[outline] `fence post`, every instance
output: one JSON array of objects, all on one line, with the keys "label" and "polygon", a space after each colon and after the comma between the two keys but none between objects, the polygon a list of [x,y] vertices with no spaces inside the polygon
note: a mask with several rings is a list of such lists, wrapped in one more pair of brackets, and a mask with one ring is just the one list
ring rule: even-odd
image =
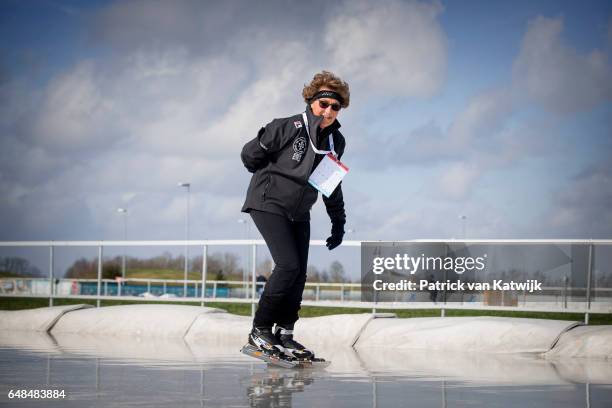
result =
[{"label": "fence post", "polygon": [[54,266],[53,268],[54,262],[54,249],[53,245],[50,245],[49,250],[50,248],[49,255],[49,278],[50,286],[49,307],[53,307],[54,283],[53,285],[54,277]]},{"label": "fence post", "polygon": [[373,301],[372,310],[372,314],[374,317],[376,313],[377,299],[377,292],[375,289],[373,292]]},{"label": "fence post", "polygon": [[100,296],[101,288],[102,266],[102,258],[103,254],[102,247],[100,244],[98,247],[98,267],[97,288],[97,299],[96,304],[99,309],[100,306]]},{"label": "fence post", "polygon": [[563,308],[566,309],[567,309],[567,299],[568,283],[568,279],[567,275],[565,275],[563,280],[564,280],[563,302]]},{"label": "fence post", "polygon": [[589,245],[588,257],[587,272],[587,284],[586,301],[585,320],[585,324],[588,325],[589,323],[589,313],[591,301],[591,287],[592,273],[594,252],[594,247],[592,241]]},{"label": "fence post", "polygon": [[251,317],[254,318],[255,312],[255,306],[256,298],[255,300],[256,292],[256,267],[257,253],[257,249],[256,244],[253,244],[252,247],[252,284],[251,297],[252,301],[251,306]]},{"label": "fence post", "polygon": [[207,271],[207,245],[203,245],[203,251],[202,272],[202,285],[201,302],[201,306],[204,306],[204,302],[206,289]]}]

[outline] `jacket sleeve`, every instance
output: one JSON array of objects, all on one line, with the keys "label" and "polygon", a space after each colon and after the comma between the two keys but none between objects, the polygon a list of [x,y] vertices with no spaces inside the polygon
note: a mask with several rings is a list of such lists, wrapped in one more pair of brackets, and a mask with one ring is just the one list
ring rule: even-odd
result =
[{"label": "jacket sleeve", "polygon": [[[327,212],[333,225],[344,228],[343,227],[346,222],[346,213],[345,213],[343,196],[342,187],[342,182],[336,187],[336,188],[329,198],[328,198],[323,195],[323,201],[326,207]],[[338,159],[342,158],[344,151],[345,145],[343,142],[338,149]]]},{"label": "jacket sleeve", "polygon": [[257,136],[244,145],[241,154],[242,162],[249,172],[253,173],[262,168],[266,167],[269,162],[269,156],[279,150],[280,146],[280,142],[281,130],[276,121],[273,121],[259,130]]}]

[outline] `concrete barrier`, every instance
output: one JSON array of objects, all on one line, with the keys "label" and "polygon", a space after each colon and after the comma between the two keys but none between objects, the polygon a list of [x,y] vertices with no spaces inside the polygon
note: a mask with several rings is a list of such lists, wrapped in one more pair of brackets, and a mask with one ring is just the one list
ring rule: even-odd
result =
[{"label": "concrete barrier", "polygon": [[560,337],[554,348],[544,354],[544,358],[553,359],[560,357],[567,357],[590,358],[604,359],[612,361],[612,326],[580,326],[564,333]]},{"label": "concrete barrier", "polygon": [[176,305],[150,304],[136,304],[132,305],[113,306],[75,311],[65,315],[58,321],[51,331],[53,335],[65,333],[72,333],[98,335],[133,336],[173,337],[183,338],[198,316],[202,314],[224,312],[218,309],[203,307]]},{"label": "concrete barrier", "polygon": [[234,348],[238,348],[245,344],[247,336],[251,329],[252,319],[246,316],[240,316],[227,313],[212,313],[200,315],[194,320],[193,324],[185,335],[185,340],[190,344],[204,343],[210,346],[219,345],[227,345]]},{"label": "concrete barrier", "polygon": [[[573,328],[580,323],[550,320],[492,317],[460,317],[393,319],[373,319],[372,314],[348,314],[299,319],[295,328],[296,339],[315,350],[337,350],[353,347],[365,357],[379,349],[396,350],[396,355],[406,359],[414,355],[411,350],[478,352],[501,354],[508,353],[529,353],[540,354],[551,360],[563,357],[574,357],[612,360],[612,326],[584,326]],[[0,311],[0,333],[6,343],[16,346],[24,332],[49,332],[65,344],[77,344],[81,335],[103,339],[107,336],[125,336],[150,339],[161,338],[178,338],[191,348],[199,350],[196,354],[210,356],[221,350],[237,350],[246,342],[252,321],[250,317],[233,315],[222,310],[207,307],[155,304],[140,304],[95,308],[85,304],[16,311]],[[328,355],[320,355],[325,358],[333,358]],[[34,348],[44,345],[32,344]]]},{"label": "concrete barrier", "polygon": [[[334,315],[299,319],[294,330],[296,338],[307,346],[320,346],[349,347],[354,344],[360,333],[372,318],[372,314],[347,314],[343,315]],[[252,318],[244,316],[238,316],[224,313],[222,314],[205,314],[198,316],[185,337],[187,342],[205,342],[210,345],[219,344],[230,344],[237,348],[245,344],[252,325]]]},{"label": "concrete barrier", "polygon": [[368,313],[366,314],[354,314],[334,315],[301,319],[295,324],[295,335],[299,340],[307,345],[311,345],[321,347],[352,347],[357,341],[362,332],[373,319],[372,315]]},{"label": "concrete barrier", "polygon": [[369,348],[418,349],[452,351],[474,351],[492,353],[540,353],[548,351],[556,341],[560,333],[577,324],[576,322],[535,319],[492,317],[446,317],[439,318],[383,319],[376,319],[370,322],[355,345],[356,349]]},{"label": "concrete barrier", "polygon": [[31,309],[11,311],[0,311],[0,331],[30,331],[45,332],[51,329],[62,316],[69,312],[82,309],[91,308],[94,306],[83,304],[70,305],[47,307]]}]

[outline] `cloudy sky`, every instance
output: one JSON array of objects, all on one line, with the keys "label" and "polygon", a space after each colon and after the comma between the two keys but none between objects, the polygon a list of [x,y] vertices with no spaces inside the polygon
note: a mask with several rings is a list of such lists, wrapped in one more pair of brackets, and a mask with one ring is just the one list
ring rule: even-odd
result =
[{"label": "cloudy sky", "polygon": [[[608,1],[447,1],[268,1],[264,2],[142,1],[3,1],[0,5],[0,240],[106,240],[123,238],[123,223],[117,207],[128,208],[128,239],[183,239],[186,191],[176,186],[180,180],[192,183],[190,236],[195,239],[245,238],[245,226],[237,223],[249,178],[238,157],[242,145],[270,120],[302,112],[301,88],[321,69],[333,70],[351,84],[351,106],[338,116],[348,145],[343,159],[351,169],[343,184],[351,239],[389,240],[462,237],[461,215],[465,215],[467,238],[612,238],[612,4]],[[312,239],[325,239],[330,224],[320,200],[313,210]]]}]

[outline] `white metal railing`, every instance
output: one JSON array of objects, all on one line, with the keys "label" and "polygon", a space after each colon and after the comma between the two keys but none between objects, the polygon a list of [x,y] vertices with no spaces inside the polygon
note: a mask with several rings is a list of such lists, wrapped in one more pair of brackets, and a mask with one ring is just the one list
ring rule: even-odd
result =
[{"label": "white metal railing", "polygon": [[[168,287],[177,286],[171,284],[183,284],[185,280],[175,279],[141,278],[126,278],[119,281],[115,279],[101,279],[102,289],[102,296],[135,296],[153,298],[158,297],[154,292],[167,297],[175,295],[168,292]],[[305,282],[304,300],[350,302],[361,298],[361,284],[346,282]],[[9,295],[38,295],[46,297],[49,290],[48,281],[43,278],[30,278],[13,277],[9,278],[0,278],[0,294]],[[209,280],[207,284],[211,293],[210,299],[227,298],[231,300],[250,299],[250,293],[245,288],[250,286],[250,281],[222,280]],[[64,278],[54,280],[54,297],[69,297],[73,295],[79,295],[88,296],[87,292],[82,290],[82,284],[95,283],[97,288],[97,279],[75,278]],[[563,304],[566,310],[568,303],[577,303],[570,300],[573,292],[586,292],[586,288],[557,286],[542,287],[542,293],[535,295],[543,301],[548,301],[555,304]],[[482,303],[482,293],[463,294],[466,299],[456,302],[460,304],[474,304]],[[592,288],[592,292],[599,295],[609,301],[612,311],[612,288]],[[194,287],[194,296],[188,296],[200,301],[202,289],[198,280],[187,280],[187,287]],[[520,294],[517,293],[509,297],[526,307],[529,295],[524,291]],[[424,290],[415,292],[411,296],[415,299],[406,299],[410,301],[417,301],[416,297],[421,297],[420,301],[428,301],[429,292]],[[256,291],[263,289],[264,283],[256,281]],[[128,284],[130,283],[141,283],[146,289]],[[502,291],[500,303],[505,304],[504,295]],[[123,294],[124,286],[130,291]],[[39,287],[38,283],[44,283],[43,287]],[[227,293],[221,289],[228,289]]]},{"label": "white metal railing", "polygon": [[[10,241],[0,242],[0,247],[49,247],[49,276],[48,280],[50,289],[48,295],[20,295],[26,297],[49,297],[49,306],[53,306],[53,299],[59,297],[54,288],[54,247],[98,247],[97,279],[89,280],[97,282],[95,296],[69,296],[76,298],[95,299],[99,308],[101,299],[140,299],[133,296],[121,296],[120,292],[114,296],[109,296],[106,287],[102,295],[102,284],[108,285],[108,280],[102,279],[103,253],[104,247],[199,246],[202,252],[202,280],[162,280],[129,278],[125,281],[159,281],[166,283],[184,283],[184,296],[179,301],[198,302],[203,306],[205,302],[218,301],[245,302],[251,304],[251,314],[254,315],[255,307],[258,300],[256,274],[257,246],[266,245],[263,240],[169,240],[165,241]],[[586,324],[591,310],[591,292],[607,292],[612,290],[607,288],[590,288],[593,263],[593,245],[612,245],[612,240],[586,240],[574,239],[552,240],[451,240],[424,240],[394,241],[405,243],[473,243],[568,244],[589,244],[589,258],[587,288],[572,288],[572,290],[584,290],[586,294],[582,309],[576,308],[567,308],[567,300],[564,308],[539,307],[525,305],[508,307],[480,306],[471,302],[467,306],[453,303],[450,307],[446,302],[433,305],[428,303],[416,302],[410,305],[406,304],[349,301],[344,298],[346,288],[353,292],[352,288],[360,288],[361,284],[343,283],[329,283],[325,282],[313,283],[307,282],[306,287],[315,287],[315,301],[303,301],[305,305],[313,304],[338,307],[370,307],[375,314],[377,306],[382,309],[429,308],[440,309],[442,317],[446,308],[485,309],[532,311],[584,312]],[[207,279],[207,254],[209,246],[251,246],[251,258],[250,285],[246,281],[246,286],[250,293],[246,292],[244,298],[221,299],[216,296],[218,284],[235,285],[244,285],[245,281],[219,281]],[[336,287],[340,289],[340,302],[329,302],[321,299],[321,287]],[[342,246],[360,247],[362,241],[349,240],[343,242]],[[191,298],[185,296],[189,284],[194,284],[196,296]],[[310,240],[310,246],[325,246],[324,240]],[[206,289],[209,284],[213,286],[213,297],[206,297]],[[604,312],[612,313],[612,305]],[[200,297],[196,295],[200,286]],[[0,293],[0,296],[11,296],[6,294]],[[171,298],[166,300],[179,300]]]}]

